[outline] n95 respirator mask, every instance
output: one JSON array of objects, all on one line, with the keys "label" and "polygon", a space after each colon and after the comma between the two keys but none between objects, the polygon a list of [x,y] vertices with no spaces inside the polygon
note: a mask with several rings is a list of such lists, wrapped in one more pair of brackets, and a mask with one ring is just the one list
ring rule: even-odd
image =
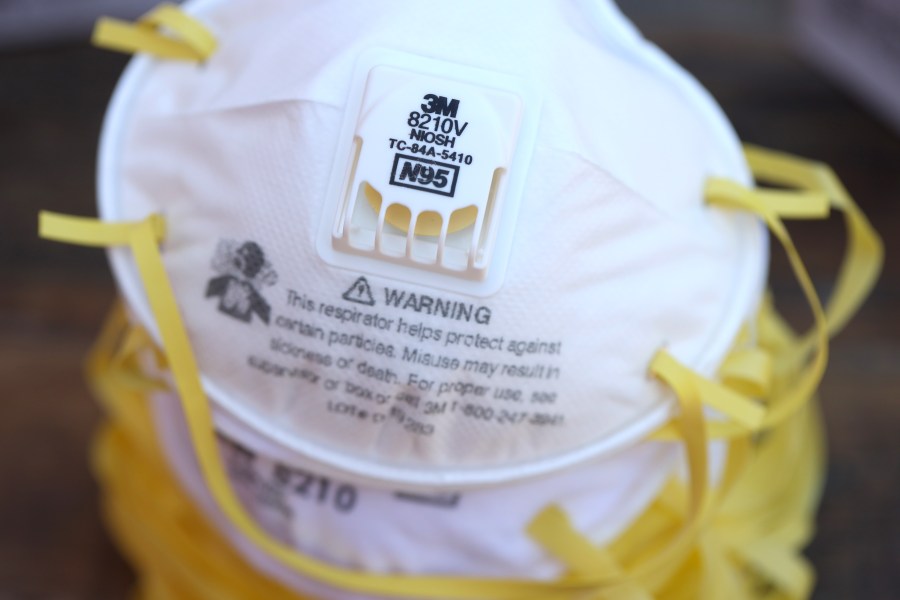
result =
[{"label": "n95 respirator mask", "polygon": [[[757,475],[742,477],[756,432],[783,426],[772,442],[817,431],[804,407],[824,370],[828,336],[851,315],[877,270],[867,267],[825,312],[780,218],[820,218],[832,203],[852,221],[849,265],[861,264],[866,242],[876,265],[877,243],[843,188],[815,165],[742,147],[715,103],[690,76],[638,35],[610,1],[486,2],[193,0],[182,9],[163,5],[135,26],[103,21],[96,33],[100,45],[154,54],[133,60],[114,95],[103,133],[99,171],[101,224],[46,219],[45,236],[108,247],[126,309],[101,342],[93,373],[107,398],[130,386],[151,417],[120,417],[131,433],[108,440],[107,449],[150,439],[162,449],[141,454],[149,464],[163,455],[194,505],[255,569],[292,590],[340,599],[388,597],[503,598],[580,597],[611,585],[630,598],[661,590],[696,550],[691,544],[730,490],[753,488]],[[762,299],[769,250],[766,224],[784,245],[816,319],[813,334],[797,339]],[[108,449],[100,468],[122,498],[136,496]],[[799,191],[755,191],[752,172]],[[792,516],[810,511],[806,491],[778,509]],[[795,459],[816,473],[817,446]],[[705,578],[701,584],[719,591],[730,579]],[[799,568],[794,591],[808,588],[807,572]],[[768,558],[741,558],[763,572]],[[816,483],[806,477],[794,483],[809,491]]]},{"label": "n95 respirator mask", "polygon": [[[750,183],[740,146],[718,109],[686,74],[636,36],[611,4],[589,2],[541,3],[522,13],[512,2],[460,3],[442,14],[440,27],[422,27],[416,3],[221,1],[189,5],[219,38],[217,53],[202,66],[135,60],[116,93],[103,141],[101,211],[108,220],[132,220],[160,212],[169,222],[163,256],[223,438],[240,449],[229,464],[256,457],[243,499],[278,538],[346,566],[423,573],[555,577],[561,570],[526,538],[526,523],[550,502],[569,503],[598,544],[612,540],[653,498],[674,470],[679,450],[671,443],[633,446],[674,414],[671,391],[648,375],[648,362],[662,346],[702,373],[713,375],[758,305],[765,271],[766,243],[762,226],[752,216],[709,209],[703,202],[703,183],[713,174]],[[356,505],[350,494],[365,494],[354,510],[311,514],[297,491],[267,508],[262,488],[277,463],[352,486],[333,502]],[[158,330],[127,249],[111,251],[114,268],[136,319],[151,332]],[[199,481],[185,450],[173,455],[185,481]],[[404,537],[402,522],[412,517],[435,526],[431,536],[420,526]],[[163,411],[162,432],[182,432],[172,411]],[[500,547],[491,551],[481,535],[491,522]],[[365,514],[367,505],[383,515],[378,521]],[[515,27],[497,27],[517,13]],[[466,557],[467,546],[485,550]]]},{"label": "n95 respirator mask", "polygon": [[[511,2],[456,4],[439,27],[422,27],[415,3],[219,1],[194,4],[197,15],[219,36],[219,49],[201,68],[176,62],[135,61],[116,94],[104,139],[100,211],[107,220],[135,220],[155,212],[165,215],[169,227],[162,254],[211,400],[216,408],[285,447],[335,470],[374,481],[427,486],[495,483],[543,473],[622,449],[661,425],[674,411],[670,392],[646,373],[653,354],[663,347],[700,372],[712,376],[760,299],[766,259],[765,231],[754,217],[707,208],[702,199],[706,177],[718,175],[750,183],[739,144],[716,108],[692,80],[635,36],[610,4],[590,2],[542,3],[522,13]],[[157,330],[127,249],[111,253],[115,271],[137,319],[151,331]],[[509,14],[518,14],[515,27],[497,29]]]}]

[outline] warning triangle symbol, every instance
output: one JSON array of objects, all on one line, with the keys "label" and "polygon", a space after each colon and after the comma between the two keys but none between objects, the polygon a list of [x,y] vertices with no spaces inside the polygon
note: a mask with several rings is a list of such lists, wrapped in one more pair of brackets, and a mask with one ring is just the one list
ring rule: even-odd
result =
[{"label": "warning triangle symbol", "polygon": [[341,297],[350,302],[362,304],[368,306],[375,306],[375,301],[370,286],[365,277],[359,277]]}]

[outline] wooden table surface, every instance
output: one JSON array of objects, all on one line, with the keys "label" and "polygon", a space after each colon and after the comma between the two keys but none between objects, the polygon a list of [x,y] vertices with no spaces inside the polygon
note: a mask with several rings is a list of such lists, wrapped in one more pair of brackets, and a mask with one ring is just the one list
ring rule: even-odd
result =
[{"label": "wooden table surface", "polygon": [[[133,577],[110,543],[99,522],[97,490],[85,462],[90,436],[100,417],[82,381],[81,362],[115,291],[102,252],[39,242],[35,236],[37,211],[43,208],[84,215],[95,214],[93,176],[95,147],[106,100],[126,59],[84,47],[69,47],[0,56],[0,411],[0,599],[117,599],[125,597]],[[833,165],[885,238],[887,250],[886,272],[863,312],[836,341],[822,392],[829,433],[831,462],[819,533],[809,552],[820,574],[816,599],[892,599],[900,597],[900,409],[896,394],[900,384],[900,286],[900,138],[778,44],[699,36],[665,38],[663,46],[694,73],[716,96],[745,140],[824,160]],[[828,291],[844,245],[841,222],[834,219],[824,224],[799,224],[792,228],[820,289]],[[776,252],[771,280],[781,308],[800,324],[808,323],[801,299],[783,258]]]}]

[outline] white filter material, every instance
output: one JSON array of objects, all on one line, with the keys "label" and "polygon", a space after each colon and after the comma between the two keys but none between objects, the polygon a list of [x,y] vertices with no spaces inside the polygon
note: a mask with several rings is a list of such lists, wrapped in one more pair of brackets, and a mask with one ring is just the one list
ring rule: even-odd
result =
[{"label": "white filter material", "polygon": [[[421,2],[232,0],[197,3],[197,12],[216,34],[221,47],[204,65],[138,61],[119,90],[108,122],[101,174],[101,211],[107,220],[136,219],[156,212],[166,216],[169,232],[161,249],[209,394],[216,408],[269,440],[352,480],[433,487],[463,487],[547,472],[597,456],[619,452],[665,421],[674,411],[674,397],[646,372],[654,353],[663,347],[705,375],[713,375],[741,325],[758,301],[765,264],[765,240],[755,219],[704,207],[703,184],[713,174],[747,182],[738,144],[723,132],[721,117],[684,90],[693,85],[681,72],[643,59],[656,51],[639,42],[625,49],[614,20],[596,28],[588,2],[539,2],[525,10],[513,0],[453,2],[424,20]],[[374,46],[522,78],[541,91],[540,120],[504,282],[498,293],[485,297],[330,265],[315,251],[322,215],[340,200],[327,194],[329,177],[347,158],[336,153],[357,57]],[[112,251],[117,278],[143,326],[156,330],[125,249]],[[640,459],[652,464],[653,450],[635,449]],[[421,566],[440,564],[424,553]]]},{"label": "white filter material", "polygon": [[[233,486],[250,513],[269,534],[294,548],[336,565],[379,573],[440,574],[481,577],[551,579],[559,576],[564,568],[528,537],[526,529],[530,521],[549,504],[559,504],[569,515],[576,527],[600,546],[621,533],[646,507],[673,470],[680,457],[677,443],[651,442],[552,475],[508,485],[471,490],[397,490],[373,488],[324,475],[311,466],[285,456],[283,451],[260,442],[263,451],[250,452],[220,433],[219,446]],[[203,483],[177,397],[170,394],[155,394],[153,401],[156,423],[167,457],[183,485],[232,543],[250,561],[263,572],[296,589],[325,598],[345,599],[357,597],[316,584],[265,556],[227,522]]]}]

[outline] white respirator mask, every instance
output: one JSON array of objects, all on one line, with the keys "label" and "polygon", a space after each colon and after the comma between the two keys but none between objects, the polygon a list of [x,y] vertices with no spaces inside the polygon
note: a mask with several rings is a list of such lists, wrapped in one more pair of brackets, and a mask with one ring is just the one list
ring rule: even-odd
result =
[{"label": "white respirator mask", "polygon": [[[802,555],[821,482],[823,452],[813,396],[827,364],[828,341],[853,315],[877,278],[883,253],[878,237],[833,172],[820,163],[740,144],[718,107],[693,79],[638,34],[610,0],[412,2],[408,0],[193,0],[180,7],[164,3],[133,24],[101,18],[93,40],[101,47],[144,54],[131,63],[114,96],[102,135],[99,168],[100,220],[41,214],[42,237],[108,249],[124,302],[112,312],[88,361],[88,378],[109,416],[92,453],[110,528],[137,567],[144,600],[315,596],[332,600],[395,598],[526,600],[669,597],[808,597],[814,578]],[[824,218],[832,207],[845,213],[847,254],[825,307],[782,220]],[[814,318],[810,332],[797,336],[763,295],[768,253],[766,226],[783,247]]]},{"label": "white respirator mask", "polygon": [[[128,221],[162,213],[168,224],[162,257],[189,334],[215,418],[232,485],[255,518],[275,539],[336,564],[371,571],[552,579],[561,568],[527,538],[526,525],[545,505],[562,504],[591,539],[602,545],[621,533],[652,500],[680,462],[672,442],[635,444],[674,415],[672,391],[648,375],[648,363],[662,347],[701,374],[713,376],[760,302],[767,257],[765,230],[754,216],[709,208],[703,201],[704,184],[711,175],[751,183],[740,145],[718,108],[689,76],[637,35],[610,1],[540,2],[524,11],[514,1],[456,2],[424,19],[421,2],[288,2],[281,0],[206,0],[185,6],[218,36],[218,50],[203,66],[136,59],[116,92],[103,137],[100,171],[100,209],[104,220]],[[186,486],[212,515],[216,506],[204,488],[174,396],[163,394],[155,402],[164,447]],[[128,250],[113,249],[112,265],[134,318],[157,337],[158,328]],[[302,590],[340,598],[266,559],[232,531],[230,536],[260,568]]]},{"label": "white respirator mask", "polygon": [[[228,1],[195,2],[188,5],[220,39],[216,54],[201,66],[138,59],[129,69],[115,97],[103,139],[100,207],[104,220],[134,220],[159,212],[169,223],[162,256],[196,353],[205,389],[217,412],[334,472],[383,484],[430,487],[494,484],[552,471],[616,452],[663,424],[676,407],[670,390],[648,375],[649,362],[662,347],[701,374],[712,376],[760,301],[767,256],[766,233],[756,217],[708,207],[703,201],[704,182],[713,175],[751,183],[739,143],[717,108],[693,80],[635,34],[610,2],[542,2],[522,12],[514,2],[459,2],[424,27],[419,3]],[[117,278],[136,318],[151,331],[157,330],[131,257],[126,249],[111,252]]]},{"label": "white respirator mask", "polygon": [[[387,597],[392,587],[355,583],[345,589],[325,566],[313,576],[271,558],[220,499],[229,487],[260,530],[287,549],[337,567],[367,573],[558,581],[565,569],[528,531],[548,506],[559,506],[590,543],[604,547],[629,528],[673,477],[729,480],[727,443],[702,443],[703,461],[671,435],[648,439],[682,415],[685,380],[653,377],[650,366],[661,355],[702,381],[717,382],[736,348],[754,349],[768,257],[768,237],[759,216],[706,202],[711,179],[722,196],[754,185],[741,145],[716,104],[690,76],[639,36],[611,1],[489,2],[194,0],[183,8],[213,34],[218,45],[201,64],[136,58],[115,93],[103,134],[99,169],[100,211],[103,221],[135,223],[162,214],[166,224],[158,267],[127,246],[109,250],[131,320],[167,351],[168,366],[142,355],[142,368],[170,388],[152,394],[154,420],[164,452],[185,489],[239,551],[260,570],[296,590],[336,599]],[[702,389],[704,421],[763,424],[762,393],[745,385],[726,416]],[[824,367],[825,316],[803,270],[795,265],[816,317],[818,353],[799,379],[797,398],[808,398]],[[787,206],[799,215],[827,209],[827,197],[799,193],[816,210]],[[162,280],[172,287],[171,307],[149,289]],[[208,477],[216,447],[227,479]],[[847,319],[865,291],[845,303],[835,323]],[[170,14],[162,24],[179,29],[186,22]],[[185,401],[185,372],[197,381]]]}]

